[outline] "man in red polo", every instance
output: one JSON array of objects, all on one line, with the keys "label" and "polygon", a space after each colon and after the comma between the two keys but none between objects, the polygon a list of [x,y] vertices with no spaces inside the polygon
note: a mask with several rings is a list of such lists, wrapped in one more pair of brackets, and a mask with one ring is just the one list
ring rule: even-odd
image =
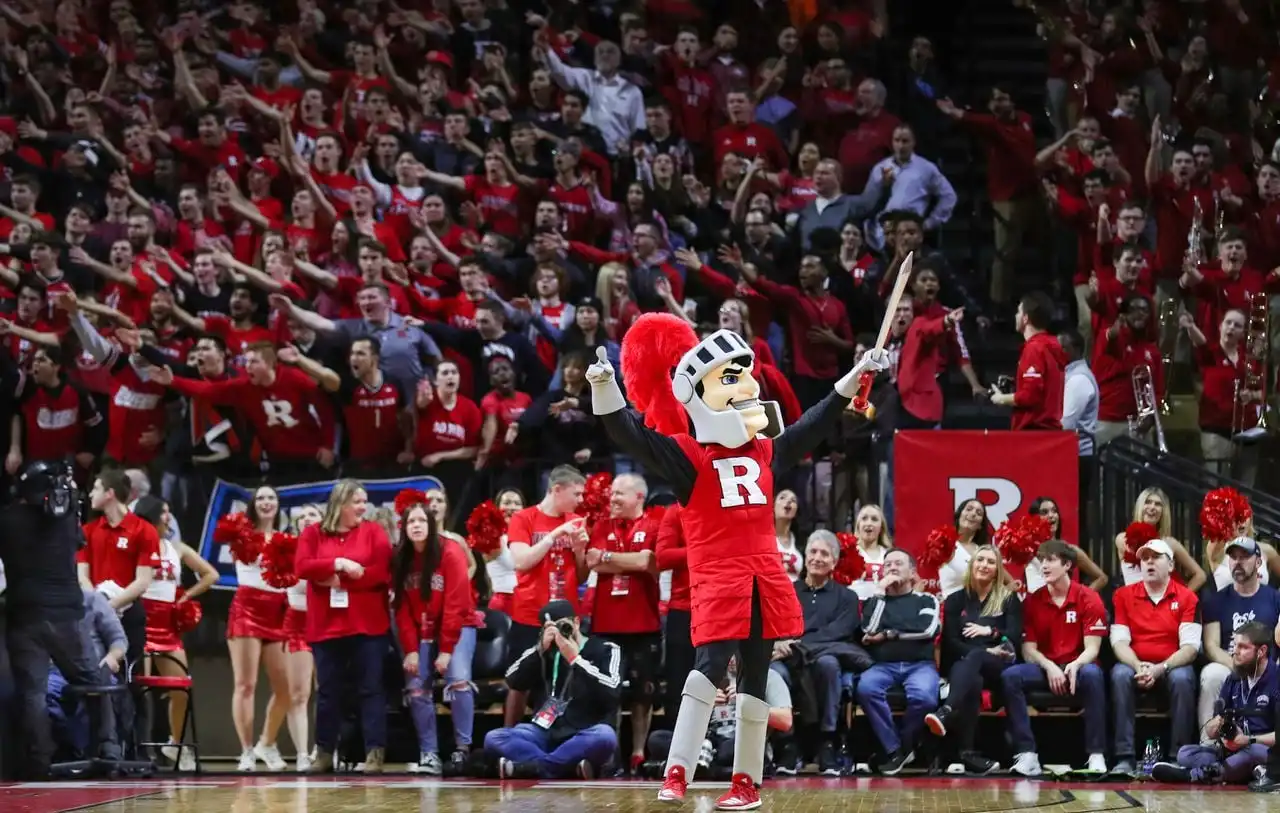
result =
[{"label": "man in red polo", "polygon": [[1099,594],[1070,577],[1076,561],[1076,548],[1060,540],[1050,540],[1037,550],[1046,587],[1028,595],[1023,608],[1024,620],[1022,654],[1024,662],[1007,669],[1001,674],[1007,721],[1015,755],[1014,771],[1025,776],[1039,776],[1041,770],[1029,719],[1026,691],[1049,689],[1056,695],[1073,696],[1084,711],[1087,772],[1105,774],[1106,703],[1104,674],[1097,662],[1103,636],[1107,633],[1107,613]]},{"label": "man in red polo", "polygon": [[[1197,711],[1196,705],[1197,681],[1193,667],[1202,643],[1202,632],[1198,617],[1198,601],[1194,593],[1171,579],[1174,553],[1165,541],[1158,539],[1146,543],[1137,551],[1143,579],[1117,590],[1114,595],[1114,622],[1109,636],[1117,662],[1110,675],[1115,731],[1114,751],[1117,763],[1111,773],[1132,775],[1136,772],[1134,732],[1135,700],[1137,690],[1148,691],[1163,683],[1168,690],[1171,731],[1168,754],[1176,754],[1180,746],[1198,743],[1196,727]],[[1165,754],[1156,754],[1156,759],[1165,759]]]}]

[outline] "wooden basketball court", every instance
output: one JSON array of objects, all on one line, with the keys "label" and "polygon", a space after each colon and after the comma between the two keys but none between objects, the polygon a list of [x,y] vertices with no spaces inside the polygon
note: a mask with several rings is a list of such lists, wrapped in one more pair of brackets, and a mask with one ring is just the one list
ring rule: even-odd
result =
[{"label": "wooden basketball court", "polygon": [[[657,782],[620,781],[511,783],[420,779],[407,775],[367,780],[361,777],[320,779],[281,776],[227,776],[177,781],[168,780],[0,785],[0,810],[9,813],[66,813],[75,809],[107,813],[433,813],[573,813],[608,810],[612,813],[647,811],[710,811],[723,785],[697,783],[691,786],[689,799],[679,808],[656,802]],[[1016,813],[1033,810],[1049,813],[1123,813],[1145,809],[1167,813],[1260,813],[1280,809],[1280,797],[1220,787],[1188,789],[1146,784],[1081,784],[1004,780],[924,779],[801,779],[769,782],[762,810],[795,813]]]}]

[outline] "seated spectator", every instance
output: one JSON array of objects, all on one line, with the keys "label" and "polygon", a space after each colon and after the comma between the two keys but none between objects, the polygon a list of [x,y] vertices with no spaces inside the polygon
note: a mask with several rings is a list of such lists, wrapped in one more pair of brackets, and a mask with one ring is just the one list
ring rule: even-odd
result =
[{"label": "seated spectator", "polygon": [[1233,669],[1215,702],[1217,713],[1206,724],[1205,733],[1213,741],[1210,745],[1188,744],[1179,747],[1175,763],[1160,762],[1153,766],[1151,778],[1161,782],[1215,783],[1219,781],[1233,783],[1248,779],[1257,767],[1265,764],[1276,742],[1274,703],[1280,691],[1280,671],[1273,659],[1274,629],[1262,623],[1249,622],[1235,632],[1232,656]]},{"label": "seated spectator", "polygon": [[[717,690],[710,721],[698,765],[700,770],[709,770],[715,779],[727,778],[733,764],[736,729],[736,656],[730,662],[727,688]],[[791,731],[793,723],[792,697],[786,683],[779,672],[770,671],[767,678],[764,700],[769,707],[768,728],[781,735]],[[661,730],[650,733],[647,744],[650,760],[656,764],[664,764],[669,755],[672,735],[671,730]],[[779,765],[778,774],[795,775],[795,766],[793,762],[788,772]],[[780,752],[794,754],[794,750],[781,745]]]},{"label": "seated spectator", "polygon": [[[918,575],[916,561],[908,552],[896,548],[885,554],[880,585],[885,593],[870,598],[862,608],[863,643],[875,663],[861,675],[857,687],[857,699],[867,716],[882,752],[881,773],[893,776],[914,760],[914,743],[924,723],[924,717],[938,707],[939,676],[933,658],[933,643],[940,626],[940,612],[936,596],[912,591]],[[886,692],[900,686],[906,692],[907,706],[900,730],[895,727]]]},{"label": "seated spectator", "polygon": [[[846,671],[862,671],[871,665],[870,658],[862,648],[854,643],[858,622],[856,594],[832,580],[831,575],[840,555],[840,545],[832,531],[819,530],[812,533],[806,545],[803,577],[794,583],[805,620],[804,635],[798,640],[775,641],[771,670],[784,679],[788,687],[800,692],[811,685],[815,696],[806,698],[805,708],[811,709],[807,724],[817,723],[821,740],[818,749],[818,770],[824,776],[839,776],[842,767],[838,758],[836,734],[841,702],[841,672]],[[808,680],[799,680],[802,672]]]},{"label": "seated spectator", "polygon": [[[106,596],[96,590],[82,588],[84,603],[84,615],[79,624],[80,639],[87,659],[96,665],[98,676],[97,683],[104,686],[116,684],[127,653],[128,641],[117,613],[110,605]],[[89,743],[88,726],[75,700],[66,698],[64,692],[69,683],[54,663],[49,670],[48,697],[51,710],[56,707],[63,712],[64,732],[75,751],[84,754]],[[114,723],[117,718],[111,703],[102,703],[97,711],[103,716],[99,722],[99,754],[105,759],[120,759],[120,738]],[[55,717],[55,740],[59,732]]]},{"label": "seated spectator", "polygon": [[507,686],[526,695],[535,709],[533,721],[491,731],[485,736],[484,749],[499,760],[500,778],[537,778],[556,779],[574,776],[591,780],[613,757],[618,746],[617,734],[612,725],[619,705],[621,678],[620,670],[621,652],[616,644],[581,635],[579,619],[571,602],[558,598],[547,603],[539,614],[543,622],[538,643],[523,652],[507,671]]},{"label": "seated spectator", "polygon": [[1133,775],[1136,768],[1134,735],[1136,690],[1148,691],[1164,681],[1170,700],[1171,745],[1176,749],[1195,741],[1195,699],[1196,683],[1194,663],[1201,646],[1202,630],[1198,618],[1198,601],[1194,593],[1171,579],[1174,552],[1163,539],[1146,542],[1137,552],[1143,580],[1118,589],[1113,598],[1115,615],[1110,637],[1113,652],[1118,662],[1111,670],[1110,678],[1115,730],[1114,754],[1117,762],[1111,773],[1118,775]]},{"label": "seated spectator", "polygon": [[1207,598],[1203,610],[1203,639],[1204,653],[1209,662],[1201,670],[1199,683],[1198,724],[1203,740],[1210,739],[1205,726],[1218,713],[1215,707],[1225,682],[1236,668],[1232,648],[1236,633],[1248,623],[1259,623],[1280,633],[1280,591],[1260,581],[1265,569],[1260,543],[1245,535],[1228,542],[1224,558],[1229,562],[1232,582]]},{"label": "seated spectator", "polygon": [[946,598],[943,609],[942,663],[947,666],[950,689],[946,704],[925,717],[925,723],[936,736],[947,737],[950,730],[955,732],[961,761],[969,772],[986,775],[999,766],[973,749],[983,688],[999,681],[1004,671],[1015,662],[1022,637],[1022,604],[1017,593],[1007,585],[1002,560],[996,548],[989,545],[978,548],[970,560],[962,589]]},{"label": "seated spectator", "polygon": [[1104,675],[1097,662],[1103,636],[1107,631],[1107,613],[1099,594],[1072,578],[1077,548],[1059,539],[1043,543],[1037,553],[1045,585],[1028,596],[1023,607],[1023,639],[1021,652],[1024,662],[1004,670],[1001,677],[1006,716],[1015,757],[1013,771],[1023,776],[1040,776],[1041,769],[1029,718],[1026,691],[1048,688],[1057,696],[1071,696],[1084,710],[1084,744],[1088,756],[1087,772],[1106,774],[1105,753],[1106,729]]}]

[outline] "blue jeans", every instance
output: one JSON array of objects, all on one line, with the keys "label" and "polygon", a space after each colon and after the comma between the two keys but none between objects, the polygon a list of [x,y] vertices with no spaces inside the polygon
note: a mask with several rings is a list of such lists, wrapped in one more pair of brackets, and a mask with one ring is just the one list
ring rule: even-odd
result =
[{"label": "blue jeans", "polygon": [[388,654],[388,639],[384,636],[353,635],[312,643],[317,680],[316,745],[319,751],[332,754],[336,751],[343,720],[343,693],[355,687],[359,703],[359,715],[365,750],[386,747],[387,706],[383,676],[383,667]]},{"label": "blue jeans", "polygon": [[[1197,697],[1198,681],[1193,667],[1188,665],[1171,670],[1161,681],[1169,694],[1171,731],[1166,753],[1177,753],[1183,745],[1197,744]],[[1122,663],[1117,663],[1111,670],[1110,679],[1115,731],[1115,756],[1117,760],[1132,760],[1136,755],[1134,738],[1136,695],[1135,670]]]},{"label": "blue jeans", "polygon": [[[1034,753],[1037,749],[1030,722],[1026,694],[1027,690],[1044,690],[1049,686],[1045,671],[1035,664],[1021,663],[1007,668],[1001,675],[1004,704],[1010,737],[1015,754]],[[1087,755],[1106,753],[1105,682],[1103,672],[1096,663],[1085,664],[1079,671],[1074,699],[1082,707],[1084,714],[1084,744]]]},{"label": "blue jeans", "polygon": [[[835,733],[839,714],[841,695],[841,669],[838,659],[831,655],[825,655],[820,657],[811,665],[819,707],[819,730],[823,733]],[[789,688],[792,684],[790,671],[784,663],[775,661],[769,667],[781,676]]]},{"label": "blue jeans", "polygon": [[[877,663],[859,676],[856,688],[856,696],[885,754],[892,754],[904,748],[911,749],[923,725],[924,717],[938,707],[939,676],[932,660],[911,662]],[[886,692],[900,685],[906,693],[907,708],[901,724],[901,732],[895,727]]]},{"label": "blue jeans", "polygon": [[1217,748],[1195,744],[1181,746],[1177,752],[1176,760],[1178,765],[1188,769],[1203,768],[1220,763],[1223,771],[1222,779],[1227,782],[1247,781],[1252,775],[1255,767],[1268,763],[1269,750],[1267,746],[1257,744],[1248,746],[1230,755],[1224,760],[1220,760]]},{"label": "blue jeans", "polygon": [[520,723],[513,727],[493,730],[486,735],[484,743],[485,750],[497,756],[518,763],[532,763],[537,765],[540,776],[549,780],[571,776],[580,761],[587,760],[598,770],[613,757],[618,745],[616,732],[607,724],[598,724],[580,731],[553,748],[549,731],[529,723]]},{"label": "blue jeans", "polygon": [[[472,664],[476,643],[476,628],[464,626],[443,677],[445,683],[444,698],[451,706],[451,714],[456,746],[462,748],[471,746],[474,718],[474,694],[472,682]],[[439,750],[436,722],[436,711],[433,695],[434,665],[436,646],[427,640],[419,643],[419,674],[409,677],[406,684],[409,694],[409,709],[418,737],[420,752],[438,754]]]}]

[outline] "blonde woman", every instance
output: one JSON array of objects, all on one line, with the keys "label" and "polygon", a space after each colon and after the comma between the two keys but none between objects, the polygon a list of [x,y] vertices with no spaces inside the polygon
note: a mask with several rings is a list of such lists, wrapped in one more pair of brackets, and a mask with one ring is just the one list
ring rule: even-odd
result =
[{"label": "blonde woman", "polygon": [[383,674],[390,620],[388,597],[392,549],[385,530],[378,523],[364,520],[368,507],[367,493],[358,481],[346,479],[334,485],[319,524],[307,528],[299,538],[295,567],[298,577],[307,580],[307,640],[313,650],[317,675],[316,756],[311,773],[332,773],[343,715],[342,694],[355,686],[359,701],[359,716],[366,752],[364,773],[382,773],[386,740],[386,702]]},{"label": "blonde woman", "polygon": [[[303,773],[309,771],[312,763],[309,748],[309,707],[315,676],[313,652],[306,638],[307,581],[299,578],[295,585],[286,590],[288,605],[285,617],[285,662],[289,691],[289,709],[285,720],[296,749],[296,772]],[[319,505],[309,504],[299,508],[294,517],[294,527],[298,536],[321,521],[323,513]]]},{"label": "blonde woman", "polygon": [[[1204,570],[1213,576],[1215,590],[1220,591],[1234,582],[1230,559],[1226,555],[1226,550],[1229,540],[1205,540],[1205,549],[1203,557]],[[1271,572],[1280,575],[1280,555],[1274,546],[1256,539],[1252,518],[1238,526],[1236,537],[1247,537],[1255,540],[1261,552],[1264,564],[1258,571],[1260,584],[1269,584]]]},{"label": "blonde woman", "polygon": [[1017,592],[1008,586],[1001,557],[993,545],[983,544],[973,552],[963,578],[962,588],[947,597],[944,606],[942,659],[949,676],[950,692],[946,703],[925,717],[925,723],[935,736],[946,737],[949,730],[956,733],[956,745],[961,761],[970,773],[986,774],[998,768],[998,764],[973,750],[982,692],[986,685],[997,686],[1004,670],[1015,662],[1022,638],[1022,607]]},{"label": "blonde woman", "polygon": [[776,495],[774,503],[774,516],[777,545],[784,570],[793,582],[799,579],[804,566],[804,554],[797,547],[794,533],[792,529],[798,510],[798,496],[790,489],[784,489]]},{"label": "blonde woman", "polygon": [[864,601],[876,593],[886,552],[893,547],[882,510],[877,504],[867,504],[862,507],[855,520],[853,531],[858,544],[858,550],[865,564],[865,569],[862,577],[851,584],[849,588],[856,592],[860,600]]},{"label": "blonde woman", "polygon": [[625,333],[640,315],[641,311],[635,300],[630,283],[630,272],[626,266],[618,262],[608,262],[601,266],[597,276],[596,295],[602,306],[601,318],[608,337],[611,341],[621,342]]},{"label": "blonde woman", "polygon": [[[1159,537],[1168,544],[1174,555],[1173,577],[1184,584],[1192,593],[1196,592],[1207,582],[1205,573],[1181,543],[1171,536],[1171,521],[1168,496],[1160,488],[1150,487],[1141,492],[1135,502],[1132,521],[1145,523],[1155,526]],[[1115,546],[1125,586],[1142,581],[1142,571],[1139,564],[1126,562],[1127,536],[1123,531],[1115,537]]]}]

